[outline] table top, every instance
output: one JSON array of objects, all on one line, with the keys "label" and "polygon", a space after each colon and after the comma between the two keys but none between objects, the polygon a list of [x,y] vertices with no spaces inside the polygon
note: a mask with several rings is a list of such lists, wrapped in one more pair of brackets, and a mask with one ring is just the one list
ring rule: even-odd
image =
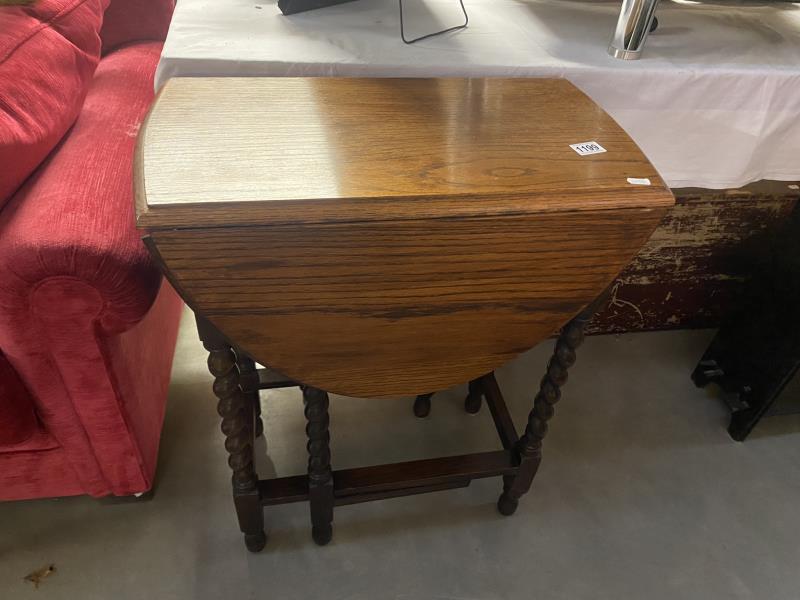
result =
[{"label": "table top", "polygon": [[[456,216],[669,206],[673,197],[637,146],[610,117],[568,81],[557,79],[185,78],[170,81],[159,96],[139,139],[139,225],[147,228],[373,220],[388,218]],[[581,155],[570,145],[595,141],[604,152]]]},{"label": "table top", "polygon": [[[397,0],[364,0],[286,17],[280,14],[275,3],[262,3],[257,0],[180,0],[163,51],[157,75],[157,87],[174,76],[565,77],[590,96],[632,136],[671,187],[734,188],[759,179],[794,180],[800,178],[800,118],[800,10],[796,3],[707,4],[662,2],[658,10],[660,29],[649,37],[641,61],[619,61],[605,54],[621,3],[592,0],[467,0],[470,28],[407,46],[399,38]],[[404,3],[409,37],[460,22],[460,9],[456,0],[428,0]]]},{"label": "table top", "polygon": [[[600,293],[641,247],[674,199],[639,149],[614,121],[565,79],[193,78],[170,80],[156,102],[139,137],[136,184],[138,225],[149,230],[146,241],[174,287],[191,307],[256,360],[296,380],[333,392],[366,397],[431,392],[483,375],[548,336]],[[606,152],[580,155],[569,144],[597,142]]]}]

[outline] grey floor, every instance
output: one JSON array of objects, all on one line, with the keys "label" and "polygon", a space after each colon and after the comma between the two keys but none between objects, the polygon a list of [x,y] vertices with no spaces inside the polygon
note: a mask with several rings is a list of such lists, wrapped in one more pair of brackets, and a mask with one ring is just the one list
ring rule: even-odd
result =
[{"label": "grey floor", "polygon": [[[493,508],[501,484],[495,479],[479,481],[465,489],[336,509],[334,542],[323,549],[311,543],[306,505],[297,503],[267,510],[269,545],[259,556],[246,553],[237,529],[228,490],[229,478],[202,349],[190,320],[185,318],[177,352],[162,445],[157,488],[151,500],[109,501],[75,498],[0,504],[0,599],[50,598],[101,599],[282,598],[439,600],[530,599],[608,599],[745,598],[777,600],[800,599],[800,418],[769,418],[745,444],[732,443],[724,430],[726,411],[713,393],[694,389],[687,376],[711,336],[708,332],[676,332],[591,338],[582,349],[545,444],[545,460],[533,488],[513,518],[501,518]],[[495,448],[495,434],[485,409],[475,418],[461,412],[462,388],[436,395],[429,420],[414,419],[409,401],[332,398],[333,454],[337,467],[380,463]],[[305,464],[302,410],[297,390],[265,393],[263,399],[270,459],[260,454],[261,475],[302,473]],[[498,376],[518,425],[522,423],[551,346],[548,341],[500,370]],[[36,591],[22,576],[47,563],[55,563],[57,572]]]}]

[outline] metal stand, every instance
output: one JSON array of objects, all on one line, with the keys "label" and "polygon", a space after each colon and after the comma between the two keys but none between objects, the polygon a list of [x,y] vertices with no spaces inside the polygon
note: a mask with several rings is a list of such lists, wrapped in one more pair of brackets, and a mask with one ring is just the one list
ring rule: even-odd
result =
[{"label": "metal stand", "polygon": [[622,6],[615,31],[608,49],[609,54],[615,58],[627,60],[634,60],[640,58],[648,34],[654,29],[653,24],[655,12],[660,0],[623,0]]}]

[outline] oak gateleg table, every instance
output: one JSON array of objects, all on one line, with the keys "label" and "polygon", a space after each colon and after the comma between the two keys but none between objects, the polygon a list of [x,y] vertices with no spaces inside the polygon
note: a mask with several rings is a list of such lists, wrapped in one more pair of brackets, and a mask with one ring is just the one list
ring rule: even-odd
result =
[{"label": "oak gateleg table", "polygon": [[[309,500],[314,541],[323,545],[332,539],[333,506],[467,486],[474,478],[503,476],[498,511],[510,516],[530,487],[541,460],[542,441],[587,322],[604,299],[604,291],[648,238],[674,198],[643,153],[608,115],[566,80],[553,79],[184,78],[170,80],[162,90],[139,137],[135,172],[137,225],[146,231],[145,242],[170,282],[196,314],[199,334],[206,348],[231,468],[235,508],[248,550],[259,551],[265,546],[264,506]],[[486,400],[502,446],[496,451],[334,471],[329,446],[328,392],[363,397],[416,396],[414,414],[425,417],[434,392],[469,381],[465,410],[475,413]],[[260,481],[253,463],[254,438],[262,433],[258,390],[299,384],[307,418],[308,473]],[[561,329],[523,433],[518,435],[493,373],[494,369]]]}]

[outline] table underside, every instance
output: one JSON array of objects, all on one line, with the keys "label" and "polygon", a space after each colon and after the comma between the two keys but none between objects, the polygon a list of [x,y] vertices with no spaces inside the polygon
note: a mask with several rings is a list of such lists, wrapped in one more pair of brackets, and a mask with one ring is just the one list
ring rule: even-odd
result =
[{"label": "table underside", "polygon": [[[515,450],[519,437],[494,375],[491,373],[475,381],[473,387],[489,408],[502,446],[502,450],[471,454],[333,471],[333,495],[335,506],[468,486],[473,479],[497,476],[513,476],[519,471],[520,459]],[[258,481],[258,493],[263,506],[305,501],[309,499],[309,475],[300,475]],[[244,393],[253,393],[259,390],[300,386],[297,382],[285,379],[267,367],[244,374],[241,383]],[[416,402],[430,402],[430,395],[425,395]]]},{"label": "table underside", "polygon": [[[575,351],[582,341],[585,324],[608,296],[608,290],[568,323],[561,332],[537,394],[523,435],[518,435],[492,372],[469,382],[469,392],[464,404],[467,412],[477,413],[484,398],[490,410],[503,450],[335,471],[331,467],[328,404],[328,393],[301,383],[307,423],[308,474],[259,481],[255,468],[254,452],[255,438],[263,434],[259,390],[298,385],[269,369],[258,369],[254,360],[239,348],[235,348],[207,319],[197,316],[199,334],[209,352],[208,367],[215,378],[214,387],[231,467],[234,503],[247,548],[257,553],[266,543],[263,507],[309,500],[313,538],[320,545],[327,544],[331,539],[334,506],[465,487],[474,479],[496,476],[503,476],[503,490],[497,505],[501,514],[508,516],[515,512],[520,499],[530,488],[541,461],[542,442],[567,378],[567,372],[576,360]],[[417,417],[427,417],[432,393],[416,397],[414,412]]]}]

